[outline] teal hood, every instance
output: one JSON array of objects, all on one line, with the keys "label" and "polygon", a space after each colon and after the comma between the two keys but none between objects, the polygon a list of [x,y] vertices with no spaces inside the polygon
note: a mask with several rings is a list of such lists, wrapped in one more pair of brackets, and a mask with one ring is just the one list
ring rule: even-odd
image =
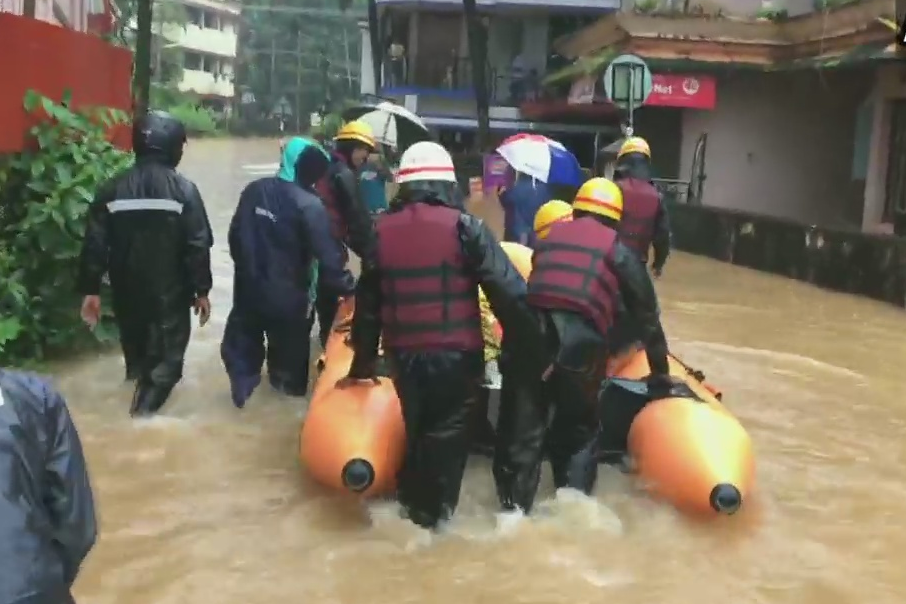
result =
[{"label": "teal hood", "polygon": [[326,172],[330,163],[330,155],[322,146],[313,140],[301,137],[293,137],[287,141],[283,148],[280,165],[276,176],[282,180],[306,186],[314,185]]}]

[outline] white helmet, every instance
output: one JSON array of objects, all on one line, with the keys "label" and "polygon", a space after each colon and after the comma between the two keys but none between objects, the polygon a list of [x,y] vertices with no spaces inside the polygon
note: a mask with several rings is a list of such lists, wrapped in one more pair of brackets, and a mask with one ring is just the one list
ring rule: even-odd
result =
[{"label": "white helmet", "polygon": [[440,144],[425,141],[417,143],[408,148],[402,155],[397,173],[396,181],[400,184],[424,181],[443,181],[453,183],[457,182],[454,165],[451,155]]}]

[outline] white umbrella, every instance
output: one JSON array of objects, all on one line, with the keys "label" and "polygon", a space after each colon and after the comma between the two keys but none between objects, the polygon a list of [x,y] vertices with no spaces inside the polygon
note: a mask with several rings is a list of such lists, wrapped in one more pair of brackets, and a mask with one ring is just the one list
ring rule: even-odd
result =
[{"label": "white umbrella", "polygon": [[401,137],[406,146],[419,141],[429,138],[427,127],[420,117],[402,106],[388,102],[382,102],[375,105],[366,105],[350,108],[343,112],[343,117],[348,120],[357,120],[368,124],[373,130],[376,140],[395,149],[399,149]]}]

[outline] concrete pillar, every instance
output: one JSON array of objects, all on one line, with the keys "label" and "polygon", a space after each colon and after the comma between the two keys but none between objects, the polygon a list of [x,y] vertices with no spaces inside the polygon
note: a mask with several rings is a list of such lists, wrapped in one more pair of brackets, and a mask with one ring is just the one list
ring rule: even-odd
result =
[{"label": "concrete pillar", "polygon": [[876,69],[876,79],[873,95],[874,102],[869,156],[865,183],[862,231],[877,231],[882,230],[883,215],[886,198],[886,193],[891,114],[889,100],[897,91],[897,75],[893,70],[883,69]]},{"label": "concrete pillar", "polygon": [[374,79],[374,73],[372,59],[371,37],[367,20],[358,23],[361,37],[360,84],[360,95],[374,95],[378,94],[377,84]]}]

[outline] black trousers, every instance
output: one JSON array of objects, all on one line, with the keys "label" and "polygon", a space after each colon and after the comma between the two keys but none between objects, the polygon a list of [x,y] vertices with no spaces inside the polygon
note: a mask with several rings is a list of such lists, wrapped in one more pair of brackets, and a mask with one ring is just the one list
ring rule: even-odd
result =
[{"label": "black trousers", "polygon": [[[597,451],[600,432],[600,420],[597,392],[600,378],[593,369],[603,362],[605,357],[587,360],[588,371],[577,371],[555,364],[549,376],[544,379],[547,362],[539,363],[538,359],[557,357],[556,343],[539,344],[547,354],[535,355],[529,350],[508,351],[501,365],[502,377],[501,401],[497,427],[497,439],[492,469],[501,505],[506,510],[522,509],[527,513],[531,511],[539,484],[542,461],[546,453],[551,465],[555,488],[571,487],[590,495],[596,483],[598,470]],[[527,362],[519,362],[518,353],[532,358]]]},{"label": "black trousers", "polygon": [[322,349],[324,349],[339,307],[339,300],[336,294],[327,289],[319,277],[317,285],[317,293],[315,303],[315,309],[319,327],[319,339]]},{"label": "black trousers", "polygon": [[172,390],[183,376],[184,358],[191,334],[191,309],[187,304],[175,303],[153,307],[147,307],[114,300],[114,311],[120,334],[120,339],[126,362],[127,374],[136,379],[136,387],[130,412],[134,415],[146,415],[155,413],[164,405]]},{"label": "black trousers", "polygon": [[467,460],[476,404],[484,373],[483,351],[470,352],[415,352],[387,351],[391,376],[400,399],[407,437],[404,461],[398,475],[398,498],[412,521],[426,528],[433,528],[453,515],[458,504],[464,472]]}]

